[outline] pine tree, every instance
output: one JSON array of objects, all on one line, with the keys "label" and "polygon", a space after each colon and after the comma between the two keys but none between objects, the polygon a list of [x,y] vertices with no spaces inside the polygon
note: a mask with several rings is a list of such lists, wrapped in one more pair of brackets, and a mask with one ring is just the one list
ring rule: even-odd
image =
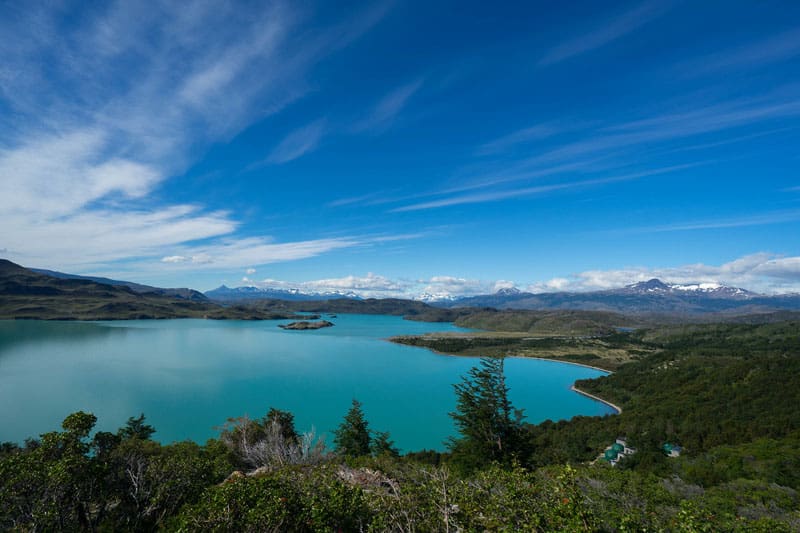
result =
[{"label": "pine tree", "polygon": [[129,418],[125,426],[119,429],[117,435],[123,439],[128,439],[137,438],[143,440],[148,440],[156,431],[154,427],[148,424],[145,424],[145,416],[142,412],[139,417],[129,417]]},{"label": "pine tree", "polygon": [[365,416],[361,407],[361,403],[353,399],[351,408],[346,415],[342,423],[334,432],[334,442],[336,451],[343,455],[354,457],[364,456],[370,454],[370,436],[367,422]]},{"label": "pine tree", "polygon": [[505,381],[504,370],[504,362],[502,358],[482,358],[480,366],[472,368],[459,384],[454,385],[457,398],[456,412],[449,413],[462,437],[450,440],[449,447],[455,461],[467,469],[473,469],[493,461],[508,465],[520,450],[523,414],[521,410],[515,409],[508,398],[508,388]]}]

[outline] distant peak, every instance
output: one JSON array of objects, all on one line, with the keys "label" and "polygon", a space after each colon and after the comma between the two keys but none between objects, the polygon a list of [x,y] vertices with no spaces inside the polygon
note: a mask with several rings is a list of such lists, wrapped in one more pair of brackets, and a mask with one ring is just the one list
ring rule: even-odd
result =
[{"label": "distant peak", "polygon": [[510,287],[506,288],[502,288],[498,290],[495,294],[500,295],[514,295],[521,294],[521,292],[518,288],[514,287]]},{"label": "distant peak", "polygon": [[670,287],[657,278],[653,278],[649,280],[644,282],[640,282],[627,286],[631,288],[653,290],[665,290]]}]

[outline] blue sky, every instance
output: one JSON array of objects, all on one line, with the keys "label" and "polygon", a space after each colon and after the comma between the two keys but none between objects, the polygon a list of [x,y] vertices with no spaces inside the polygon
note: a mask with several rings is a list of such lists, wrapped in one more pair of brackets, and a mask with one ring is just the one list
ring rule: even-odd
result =
[{"label": "blue sky", "polygon": [[769,1],[508,2],[460,2],[44,2],[0,2],[0,255],[25,265],[206,290],[222,284],[357,290],[366,295],[475,294],[513,285],[528,290],[588,290],[614,287],[656,276],[674,282],[722,282],[764,292],[800,291],[800,3]]}]

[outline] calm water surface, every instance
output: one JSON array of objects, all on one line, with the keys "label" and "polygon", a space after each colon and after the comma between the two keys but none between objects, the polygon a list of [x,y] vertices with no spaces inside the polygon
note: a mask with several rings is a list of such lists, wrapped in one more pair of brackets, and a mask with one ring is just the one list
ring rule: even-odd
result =
[{"label": "calm water surface", "polygon": [[[455,406],[453,387],[478,359],[437,355],[425,349],[396,345],[383,340],[393,335],[460,330],[450,324],[413,322],[390,316],[338,315],[334,327],[313,331],[284,331],[276,326],[287,321],[221,321],[199,320],[84,322],[0,321],[0,441],[16,441],[58,428],[65,415],[81,409],[98,415],[98,429],[114,431],[130,417],[143,411],[161,443],[189,439],[201,442],[218,434],[215,427],[236,416],[262,417],[271,405],[294,413],[298,429],[329,434],[340,423],[353,397],[362,402],[371,428],[389,432],[401,450],[443,449],[443,442],[455,432],[448,414]],[[539,360],[508,359],[505,366],[512,403],[524,409],[529,422],[614,412],[609,407],[568,390],[575,380],[600,376],[602,372],[578,366]]]}]

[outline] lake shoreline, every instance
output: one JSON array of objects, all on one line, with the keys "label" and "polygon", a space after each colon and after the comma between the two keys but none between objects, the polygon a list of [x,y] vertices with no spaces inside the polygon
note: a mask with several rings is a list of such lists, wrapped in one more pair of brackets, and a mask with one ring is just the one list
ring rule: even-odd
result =
[{"label": "lake shoreline", "polygon": [[[614,371],[582,363],[543,357],[523,356],[505,356],[510,358],[530,360],[537,360],[567,364],[583,367],[602,372],[609,376]],[[461,358],[480,358],[483,356],[477,355],[471,355],[457,354],[439,351],[433,348],[425,346],[415,346],[395,341],[391,337],[383,340],[393,343],[427,350],[438,355]],[[615,410],[617,415],[622,413],[622,408],[611,402],[602,398],[577,388],[573,382],[569,390],[604,404]]]},{"label": "lake shoreline", "polygon": [[618,415],[622,413],[622,408],[611,402],[599,397],[595,395],[582,390],[577,387],[574,384],[571,386],[571,390],[577,393],[592,399],[600,402],[608,406],[617,411],[616,414]]}]

